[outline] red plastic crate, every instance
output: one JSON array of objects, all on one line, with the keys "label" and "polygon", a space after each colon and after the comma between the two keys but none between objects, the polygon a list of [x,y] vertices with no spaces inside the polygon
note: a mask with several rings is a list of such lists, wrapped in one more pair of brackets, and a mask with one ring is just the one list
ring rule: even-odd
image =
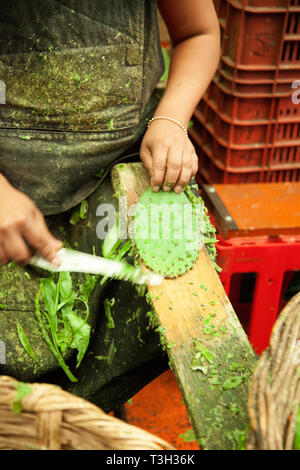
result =
[{"label": "red plastic crate", "polygon": [[198,184],[207,183],[237,183],[274,182],[300,181],[300,167],[291,168],[291,165],[280,162],[280,158],[284,157],[275,153],[274,157],[278,158],[278,164],[271,166],[267,169],[263,169],[258,166],[254,166],[250,167],[246,165],[242,167],[227,166],[215,158],[213,156],[209,148],[203,146],[199,146],[199,138],[193,139],[193,131],[191,128],[190,135],[193,143],[199,160],[199,167],[197,177]]},{"label": "red plastic crate", "polygon": [[234,68],[233,79],[237,78],[237,69],[248,71],[275,71],[273,79],[287,78],[287,68],[289,74],[296,79],[300,68],[300,23],[299,19],[300,5],[299,0],[276,0],[272,1],[236,0],[215,0],[216,9],[219,17],[222,35],[222,59],[230,66]]},{"label": "red plastic crate", "polygon": [[296,89],[291,90],[290,96],[267,96],[263,93],[256,93],[258,94],[231,92],[225,89],[223,85],[219,83],[216,77],[211,83],[203,99],[210,104],[211,107],[217,110],[219,114],[231,121],[251,121],[254,123],[267,123],[273,120],[275,122],[285,120],[294,122],[300,120],[300,106],[293,103],[292,98],[292,94]]},{"label": "red plastic crate", "polygon": [[256,70],[246,71],[235,68],[230,65],[222,58],[216,76],[218,82],[228,94],[234,92],[243,95],[258,95],[266,97],[279,97],[290,96],[293,91],[292,84],[295,81],[300,77],[300,70],[282,70],[278,78],[276,71],[260,71]]},{"label": "red plastic crate", "polygon": [[[299,214],[300,202],[299,198],[300,190],[300,183],[292,183],[275,184],[213,185],[204,185],[201,189],[201,194],[209,211],[210,218],[217,231],[217,261],[222,270],[220,278],[232,304],[244,327],[255,350],[260,354],[267,346],[272,328],[278,314],[289,299],[300,287],[300,237]],[[275,200],[276,202],[276,211],[269,210]]]},{"label": "red plastic crate", "polygon": [[[268,345],[269,340],[272,328],[275,322],[280,309],[280,304],[284,274],[289,271],[300,270],[300,235],[296,236],[283,236],[275,240],[268,237],[252,237],[234,238],[219,241],[216,245],[218,255],[217,262],[222,268],[220,275],[220,279],[227,294],[229,295],[232,276],[236,273],[257,273],[257,278],[248,330],[249,339],[256,352],[260,354]],[[217,238],[221,238],[219,234]]]},{"label": "red plastic crate", "polygon": [[[208,102],[202,100],[194,113],[194,131],[203,136],[205,142],[212,140],[203,129],[203,127],[211,134],[213,138],[226,148],[247,149],[254,151],[259,149],[263,149],[268,146],[277,147],[287,147],[291,148],[291,152],[290,159],[285,160],[286,163],[293,163],[300,162],[300,118],[297,121],[285,120],[278,121],[274,120],[260,122],[248,120],[243,121],[230,119],[218,112],[217,109]],[[269,158],[265,164],[273,162]]]},{"label": "red plastic crate", "polygon": [[[235,143],[233,140],[233,131],[230,135],[230,140],[225,140],[220,133],[209,124],[202,124],[194,120],[194,125],[190,132],[191,137],[196,144],[213,160],[216,165],[224,171],[262,171],[270,169],[276,170],[287,169],[300,169],[300,139],[295,141],[289,140],[275,142],[268,144],[263,142],[251,143]],[[249,129],[243,127],[243,133],[237,135],[241,138],[250,135]],[[258,134],[262,132],[262,126],[258,126],[258,132],[254,126],[253,139],[257,138]]]}]

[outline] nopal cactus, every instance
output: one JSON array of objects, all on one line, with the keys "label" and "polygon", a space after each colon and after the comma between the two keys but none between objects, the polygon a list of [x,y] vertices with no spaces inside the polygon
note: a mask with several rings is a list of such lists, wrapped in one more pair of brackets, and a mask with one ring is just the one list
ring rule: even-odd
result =
[{"label": "nopal cactus", "polygon": [[139,255],[147,267],[161,274],[166,277],[173,278],[177,277],[192,268],[197,259],[199,248],[199,235],[197,219],[195,208],[190,202],[185,193],[178,194],[172,191],[168,192],[160,191],[156,193],[150,187],[141,196],[135,208],[133,224],[134,240]]}]

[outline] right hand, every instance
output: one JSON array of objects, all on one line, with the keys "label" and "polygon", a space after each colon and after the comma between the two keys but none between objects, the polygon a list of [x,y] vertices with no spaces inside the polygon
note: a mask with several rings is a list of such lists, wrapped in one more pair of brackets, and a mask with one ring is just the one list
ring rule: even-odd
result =
[{"label": "right hand", "polygon": [[31,254],[26,242],[43,257],[50,262],[58,266],[61,265],[57,253],[62,247],[62,242],[53,237],[48,229],[42,214],[32,200],[20,191],[11,186],[4,177],[0,174],[0,265],[5,265],[11,261],[21,264],[25,264],[30,260]]}]

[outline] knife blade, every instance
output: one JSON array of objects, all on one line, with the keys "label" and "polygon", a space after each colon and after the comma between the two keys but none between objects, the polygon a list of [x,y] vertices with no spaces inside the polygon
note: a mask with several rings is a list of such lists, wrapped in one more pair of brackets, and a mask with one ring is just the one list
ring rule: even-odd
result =
[{"label": "knife blade", "polygon": [[49,262],[37,254],[33,255],[28,264],[53,272],[59,272],[63,271],[88,273],[101,275],[122,280],[130,281],[133,283],[139,284],[160,285],[164,278],[160,274],[149,271],[144,272],[141,268],[133,266],[126,262],[122,261],[117,261],[65,248],[63,248],[57,253],[61,261],[61,265],[58,267]]}]

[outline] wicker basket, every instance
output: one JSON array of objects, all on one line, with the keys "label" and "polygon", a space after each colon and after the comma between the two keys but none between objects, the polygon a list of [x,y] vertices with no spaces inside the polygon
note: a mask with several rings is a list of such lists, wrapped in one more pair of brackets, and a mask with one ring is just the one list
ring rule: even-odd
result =
[{"label": "wicker basket", "polygon": [[35,449],[58,450],[151,450],[174,449],[171,445],[159,438],[145,431],[106,414],[96,406],[85,400],[64,391],[58,386],[38,383],[28,384],[31,391],[21,399],[22,410],[20,414],[12,413],[12,404],[17,392],[16,388],[17,380],[7,376],[0,376],[0,449],[29,450]]},{"label": "wicker basket", "polygon": [[271,336],[270,345],[262,354],[252,378],[250,386],[248,408],[250,423],[246,444],[246,448],[250,450],[292,450],[294,446],[294,439],[297,415],[300,401],[300,292],[290,300],[290,301],[282,311],[275,324]]}]

